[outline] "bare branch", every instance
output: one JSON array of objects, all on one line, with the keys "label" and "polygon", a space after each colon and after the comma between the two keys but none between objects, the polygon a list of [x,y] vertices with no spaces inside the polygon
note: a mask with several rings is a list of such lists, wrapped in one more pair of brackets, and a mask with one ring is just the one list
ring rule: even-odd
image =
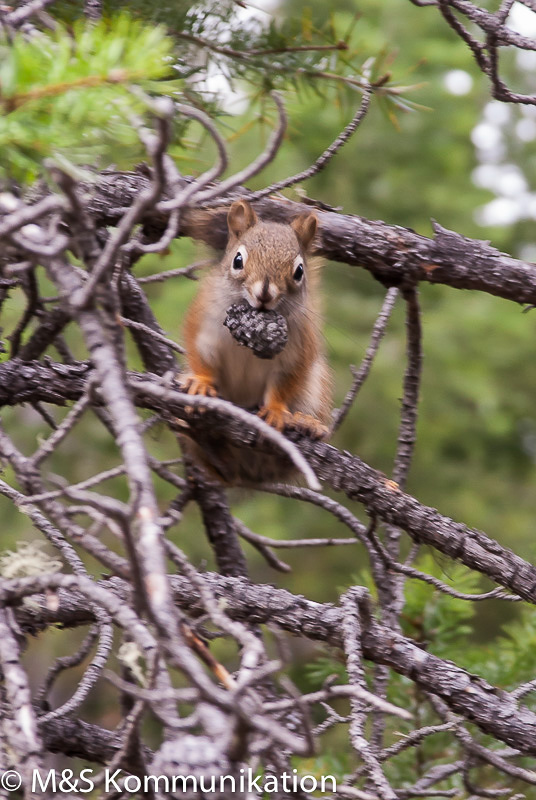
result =
[{"label": "bare branch", "polygon": [[[437,2],[419,2],[411,0],[415,5],[436,5],[448,25],[465,43],[472,53],[479,68],[490,80],[494,97],[503,102],[536,105],[536,96],[511,91],[499,75],[499,47],[508,45],[520,49],[536,51],[536,44],[534,39],[517,32],[508,26],[508,16],[514,4],[513,0],[507,0],[501,4],[498,10],[494,13],[478,6],[468,0],[437,0]],[[483,34],[484,42],[479,41],[461,21],[454,11],[462,15]],[[529,0],[523,4],[534,10],[533,0]]]},{"label": "bare branch", "polygon": [[154,168],[154,179],[147,189],[140,193],[122,219],[116,230],[110,235],[102,252],[94,265],[90,276],[83,287],[78,288],[76,293],[70,298],[71,306],[82,309],[90,302],[96,287],[106,271],[112,267],[120,247],[126,243],[135,224],[140,220],[147,209],[152,208],[164,189],[165,181],[164,169],[162,163],[169,138],[169,121],[172,114],[172,106],[171,102],[162,108],[167,113],[157,120],[158,128],[158,135],[150,138],[147,143],[150,154],[153,158]]},{"label": "bare branch", "polygon": [[135,321],[122,316],[118,318],[122,326],[142,331],[149,336],[167,345],[171,349],[179,353],[184,353],[184,348],[172,340],[140,322]]},{"label": "bare branch", "polygon": [[137,277],[137,283],[142,284],[157,282],[162,282],[175,277],[187,277],[193,280],[196,280],[195,271],[211,263],[209,260],[204,260],[192,264],[186,267],[169,270],[144,277]]},{"label": "bare branch", "polygon": [[233,189],[249,180],[264,169],[275,157],[281,145],[287,124],[287,117],[283,102],[275,91],[271,95],[277,107],[279,118],[278,125],[272,134],[264,152],[244,169],[223,181],[218,185],[201,193],[196,196],[196,204],[201,205],[227,194]]},{"label": "bare branch", "polygon": [[362,362],[358,370],[352,369],[354,380],[340,408],[334,414],[331,430],[331,435],[341,426],[351,408],[356,397],[369,374],[373,361],[378,350],[398,294],[397,288],[390,288],[387,293],[373,328],[369,344]]},{"label": "bare branch", "polygon": [[13,630],[12,612],[0,607],[0,665],[5,689],[6,699],[9,705],[11,719],[5,727],[10,747],[17,759],[17,764],[22,776],[25,796],[29,797],[32,784],[32,777],[34,770],[38,770],[43,766],[41,761],[43,746],[38,732],[35,714],[32,706],[30,689],[25,671],[20,662],[18,645]]},{"label": "bare branch", "polygon": [[[400,634],[370,619],[362,618],[363,629],[362,640],[363,657],[377,663],[386,664],[400,674],[408,676],[424,690],[440,697],[452,711],[523,753],[536,754],[536,715],[525,706],[519,706],[516,698],[500,689],[491,686],[481,678],[435,656]],[[343,612],[333,605],[314,602],[268,585],[254,585],[241,578],[224,578],[215,574],[205,573],[200,579],[206,582],[215,598],[224,602],[226,613],[233,619],[247,622],[253,616],[257,623],[275,625],[296,635],[342,648]],[[76,585],[71,576],[55,575],[15,581],[4,581],[0,587],[0,601],[10,604],[16,603],[22,594],[42,592],[48,585],[63,587],[69,591],[59,592],[59,603],[56,609],[49,609],[44,598],[32,597],[39,609],[22,607],[17,610],[18,623],[26,630],[57,622],[68,625],[91,623],[94,619],[86,599],[76,594]],[[199,590],[186,578],[170,577],[174,601],[191,615],[206,613],[199,599]],[[112,615],[121,607],[129,585],[115,578],[105,582],[107,594],[114,594],[114,598],[109,597],[102,604]],[[94,584],[95,589],[100,597],[101,585]]]},{"label": "bare branch", "polygon": [[[321,171],[333,157],[347,142],[360,125],[368,110],[373,90],[372,86],[365,84],[362,99],[358,109],[352,120],[333,142],[311,166],[297,174],[277,182],[264,189],[251,193],[250,201],[255,201],[288,187],[308,179]],[[248,175],[235,183],[235,186],[244,182],[252,175]],[[200,202],[204,202],[201,197]]]},{"label": "bare branch", "polygon": [[55,0],[30,0],[30,2],[23,3],[17,8],[6,15],[3,21],[12,27],[16,27],[22,24],[31,16],[41,11],[51,4]]},{"label": "bare branch", "polygon": [[[317,252],[329,259],[368,269],[383,285],[396,286],[418,282],[443,284],[455,288],[481,291],[519,303],[536,304],[536,266],[527,262],[519,261],[491,247],[488,243],[469,239],[434,223],[434,239],[429,239],[406,228],[317,208],[316,213],[320,224],[317,239]],[[118,200],[126,207],[149,182],[141,175],[100,177],[89,207],[99,224],[117,224],[117,210]],[[217,249],[224,249],[227,242],[227,207],[209,210],[191,209],[183,212],[179,235],[191,235],[204,241]],[[265,198],[255,203],[255,210],[262,219],[279,222],[287,222],[302,213],[311,211],[311,206],[281,198]],[[165,224],[161,214],[149,213],[146,219],[157,227]],[[251,192],[237,188],[231,196],[250,198]]]},{"label": "bare branch", "polygon": [[[365,590],[354,587],[341,597],[341,603],[343,610],[343,628],[342,632],[346,659],[346,666],[351,684],[362,688],[366,687],[365,673],[362,664],[362,649],[361,645],[362,631],[361,611],[368,600]],[[378,760],[365,737],[366,705],[359,697],[350,697],[351,710],[350,736],[353,747],[363,760],[365,768],[371,783],[382,800],[396,800],[397,796],[387,780]]]},{"label": "bare branch", "polygon": [[[41,723],[70,714],[83,703],[101,676],[111,652],[113,644],[113,627],[109,624],[100,624],[98,647],[94,657],[84,673],[73,696],[61,706],[43,715],[40,719]],[[54,677],[60,669],[77,665],[83,656],[84,648],[74,658],[67,662],[63,661],[54,673]],[[46,684],[47,689],[50,685],[51,678],[49,674]]]},{"label": "bare branch", "polygon": [[[480,572],[529,602],[536,601],[536,568],[480,531],[456,522],[400,491],[398,486],[355,456],[340,451],[324,443],[311,441],[288,429],[284,438],[257,417],[215,398],[196,397],[178,392],[145,376],[130,374],[129,386],[138,405],[185,419],[196,436],[209,427],[213,436],[215,431],[246,447],[254,447],[259,433],[271,440],[277,448],[281,447],[291,459],[297,452],[288,445],[293,442],[311,465],[319,477],[335,490],[344,492],[349,498],[363,503],[371,515],[405,530],[417,543],[426,544]],[[67,397],[78,399],[86,387],[80,377],[86,370],[64,368],[61,374],[43,365],[26,364],[23,371],[8,362],[0,366],[0,405],[24,400],[49,398],[50,376],[57,376],[51,402],[57,402],[61,391]],[[184,407],[198,405],[206,409],[205,414],[194,416],[185,413]],[[34,382],[39,374],[43,383]],[[295,464],[301,469],[301,463],[297,458]],[[227,422],[221,425],[222,416]]]}]

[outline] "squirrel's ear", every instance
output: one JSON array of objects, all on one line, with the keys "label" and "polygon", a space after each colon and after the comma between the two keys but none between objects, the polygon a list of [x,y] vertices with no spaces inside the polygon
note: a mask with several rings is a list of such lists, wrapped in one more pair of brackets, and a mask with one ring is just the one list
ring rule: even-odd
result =
[{"label": "squirrel's ear", "polygon": [[238,200],[233,203],[228,213],[227,220],[229,231],[237,237],[242,235],[257,222],[257,217],[251,205],[245,200]]},{"label": "squirrel's ear", "polygon": [[304,250],[307,251],[317,231],[318,223],[316,215],[312,213],[303,213],[292,221],[291,225],[295,232]]}]

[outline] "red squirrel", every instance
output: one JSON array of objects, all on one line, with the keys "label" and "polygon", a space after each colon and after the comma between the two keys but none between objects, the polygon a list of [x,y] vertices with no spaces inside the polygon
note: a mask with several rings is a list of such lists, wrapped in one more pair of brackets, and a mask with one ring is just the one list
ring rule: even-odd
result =
[{"label": "red squirrel", "polygon": [[[331,374],[323,350],[318,304],[319,292],[317,275],[307,259],[317,228],[317,217],[312,213],[301,214],[289,224],[260,221],[251,205],[244,199],[231,204],[227,219],[229,234],[228,244],[221,262],[202,280],[199,290],[186,315],[184,331],[184,340],[189,371],[180,377],[180,383],[187,393],[221,397],[247,409],[257,409],[260,416],[279,431],[289,424],[316,438],[327,435],[331,412]],[[228,307],[245,299],[254,308],[260,311],[273,309],[285,317],[288,327],[288,340],[283,350],[271,359],[259,359],[249,348],[239,345],[224,324]]]}]

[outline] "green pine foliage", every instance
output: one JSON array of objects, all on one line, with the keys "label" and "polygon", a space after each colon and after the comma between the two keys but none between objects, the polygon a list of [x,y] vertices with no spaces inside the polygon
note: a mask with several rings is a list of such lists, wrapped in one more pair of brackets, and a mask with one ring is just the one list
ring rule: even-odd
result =
[{"label": "green pine foliage", "polygon": [[[388,107],[409,109],[417,106],[405,96],[411,88],[390,82],[382,54],[354,45],[354,25],[337,26],[333,18],[320,27],[314,26],[306,10],[301,16],[281,20],[240,17],[233,1],[223,2],[177,3],[172,11],[143,2],[111,4],[106,8],[109,15],[96,25],[80,18],[80,8],[72,3],[59,4],[60,20],[54,30],[0,37],[0,179],[14,178],[21,183],[31,182],[43,171],[43,160],[50,157],[62,158],[62,162],[102,167],[114,163],[119,169],[132,167],[145,156],[133,120],[150,124],[150,98],[164,95],[202,107],[215,118],[228,116],[207,76],[218,76],[226,81],[229,89],[249,96],[251,102],[264,98],[272,89],[302,91],[306,86],[323,95],[331,84],[343,93],[359,91],[365,72],[370,80],[383,82],[378,92]],[[187,120],[176,124],[170,151],[174,157],[199,171],[199,135],[186,139]],[[235,133],[222,118],[222,131],[232,137]],[[210,149],[200,158],[211,159]]]},{"label": "green pine foliage", "polygon": [[171,68],[172,42],[162,27],[147,26],[123,13],[111,20],[92,25],[79,21],[70,29],[60,26],[52,33],[42,33],[29,38],[18,33],[11,42],[4,38],[0,43],[0,101],[3,113],[0,117],[0,176],[31,182],[42,170],[43,158],[59,155],[79,163],[108,165],[110,159],[117,159],[124,165],[142,156],[142,149],[129,116],[146,112],[146,103],[130,90],[133,85],[152,93],[171,94],[178,85]]}]

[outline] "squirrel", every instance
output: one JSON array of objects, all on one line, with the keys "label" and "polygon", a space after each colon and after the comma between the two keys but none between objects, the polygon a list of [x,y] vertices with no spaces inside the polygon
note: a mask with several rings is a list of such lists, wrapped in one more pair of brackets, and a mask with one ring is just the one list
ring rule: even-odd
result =
[{"label": "squirrel", "polygon": [[[314,438],[326,437],[331,414],[331,373],[323,351],[318,308],[319,292],[315,266],[307,259],[317,228],[317,217],[312,213],[301,214],[289,224],[260,221],[251,205],[246,200],[237,200],[231,205],[227,218],[229,235],[227,247],[220,263],[202,280],[200,288],[186,315],[184,329],[184,343],[189,371],[178,378],[182,389],[188,393],[221,397],[249,410],[256,410],[265,421],[280,431],[288,424]],[[285,318],[288,328],[288,341],[281,353],[268,360],[259,359],[250,349],[239,344],[224,325],[228,307],[245,299],[255,310],[276,310]],[[266,460],[259,464],[250,454],[245,458],[236,447],[218,450],[213,444],[210,454],[197,451],[196,455],[226,482],[255,482],[287,474],[283,468],[269,469]]]}]

